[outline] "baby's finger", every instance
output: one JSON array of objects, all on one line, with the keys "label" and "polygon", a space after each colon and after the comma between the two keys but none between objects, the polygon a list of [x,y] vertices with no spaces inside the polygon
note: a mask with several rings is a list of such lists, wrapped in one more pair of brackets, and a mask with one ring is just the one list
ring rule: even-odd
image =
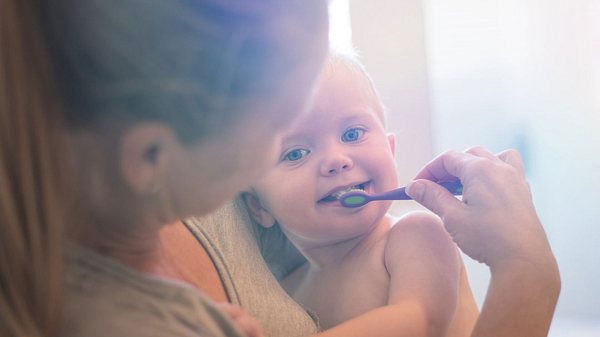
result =
[{"label": "baby's finger", "polygon": [[525,173],[525,169],[524,164],[520,155],[519,152],[513,149],[509,149],[499,153],[496,155],[499,159],[508,164],[514,167],[524,174]]},{"label": "baby's finger", "polygon": [[226,302],[220,302],[215,304],[217,307],[228,315],[233,319],[235,319],[240,316],[243,312],[240,306]]},{"label": "baby's finger", "polygon": [[262,332],[260,327],[256,320],[245,312],[239,305],[233,304],[226,302],[215,303],[217,307],[229,316],[244,333],[246,337],[263,337]]},{"label": "baby's finger", "polygon": [[259,325],[256,320],[254,320],[250,315],[245,314],[245,315],[238,317],[235,321],[237,324],[246,335],[248,337],[262,337],[263,335]]}]

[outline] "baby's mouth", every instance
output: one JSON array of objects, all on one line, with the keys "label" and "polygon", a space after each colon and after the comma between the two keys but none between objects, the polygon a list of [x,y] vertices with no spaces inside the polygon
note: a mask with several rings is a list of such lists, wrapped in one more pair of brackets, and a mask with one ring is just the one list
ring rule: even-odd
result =
[{"label": "baby's mouth", "polygon": [[367,184],[367,182],[351,186],[344,189],[342,189],[338,190],[327,196],[323,198],[318,201],[320,203],[324,203],[333,202],[339,200],[340,197],[346,193],[354,191],[364,191]]}]

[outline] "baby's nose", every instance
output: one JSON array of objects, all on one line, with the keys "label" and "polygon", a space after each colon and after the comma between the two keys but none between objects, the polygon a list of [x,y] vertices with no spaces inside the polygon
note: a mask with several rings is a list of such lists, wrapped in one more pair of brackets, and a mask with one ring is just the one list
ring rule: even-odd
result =
[{"label": "baby's nose", "polygon": [[320,171],[322,175],[327,176],[338,174],[344,171],[350,170],[353,166],[353,162],[351,158],[345,155],[339,154],[334,155],[334,156],[324,159],[322,163]]}]

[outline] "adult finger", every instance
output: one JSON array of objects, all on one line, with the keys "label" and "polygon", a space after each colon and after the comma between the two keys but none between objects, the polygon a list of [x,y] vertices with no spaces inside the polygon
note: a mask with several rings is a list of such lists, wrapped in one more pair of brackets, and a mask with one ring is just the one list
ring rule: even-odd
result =
[{"label": "adult finger", "polygon": [[435,181],[440,181],[451,180],[457,176],[462,181],[465,177],[465,169],[468,163],[478,158],[470,154],[453,151],[448,151],[441,154],[428,163],[415,177],[414,179],[425,179]]},{"label": "adult finger", "polygon": [[483,147],[479,146],[475,146],[466,150],[465,152],[471,154],[475,156],[486,158],[491,160],[494,161],[498,160],[498,159],[494,154]]},{"label": "adult finger", "polygon": [[424,179],[420,179],[412,182],[406,187],[406,192],[410,197],[439,216],[443,219],[454,209],[464,207],[464,204],[450,193],[444,188],[438,184],[432,181]]},{"label": "adult finger", "polygon": [[513,149],[507,149],[495,155],[499,158],[499,159],[508,164],[514,167],[520,171],[520,173],[525,173],[525,169],[524,164],[522,158],[519,153],[519,152]]}]

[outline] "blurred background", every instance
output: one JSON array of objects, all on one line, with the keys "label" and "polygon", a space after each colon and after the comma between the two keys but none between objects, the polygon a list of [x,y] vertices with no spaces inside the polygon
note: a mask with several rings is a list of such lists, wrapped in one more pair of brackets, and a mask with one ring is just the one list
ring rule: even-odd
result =
[{"label": "blurred background", "polygon": [[[594,285],[600,278],[600,128],[600,0],[332,0],[330,4],[331,22],[331,42],[337,49],[350,50],[355,47],[389,109],[389,129],[397,134],[397,162],[401,183],[407,183],[421,167],[436,155],[448,149],[464,150],[474,145],[482,145],[496,152],[510,147],[518,149],[524,158],[536,205],[559,263],[562,277],[562,292],[550,333],[550,337],[600,337],[600,287]],[[483,302],[489,278],[487,268],[465,257],[469,277],[479,304]],[[392,213],[399,214],[420,207],[411,202],[395,202]]]}]

